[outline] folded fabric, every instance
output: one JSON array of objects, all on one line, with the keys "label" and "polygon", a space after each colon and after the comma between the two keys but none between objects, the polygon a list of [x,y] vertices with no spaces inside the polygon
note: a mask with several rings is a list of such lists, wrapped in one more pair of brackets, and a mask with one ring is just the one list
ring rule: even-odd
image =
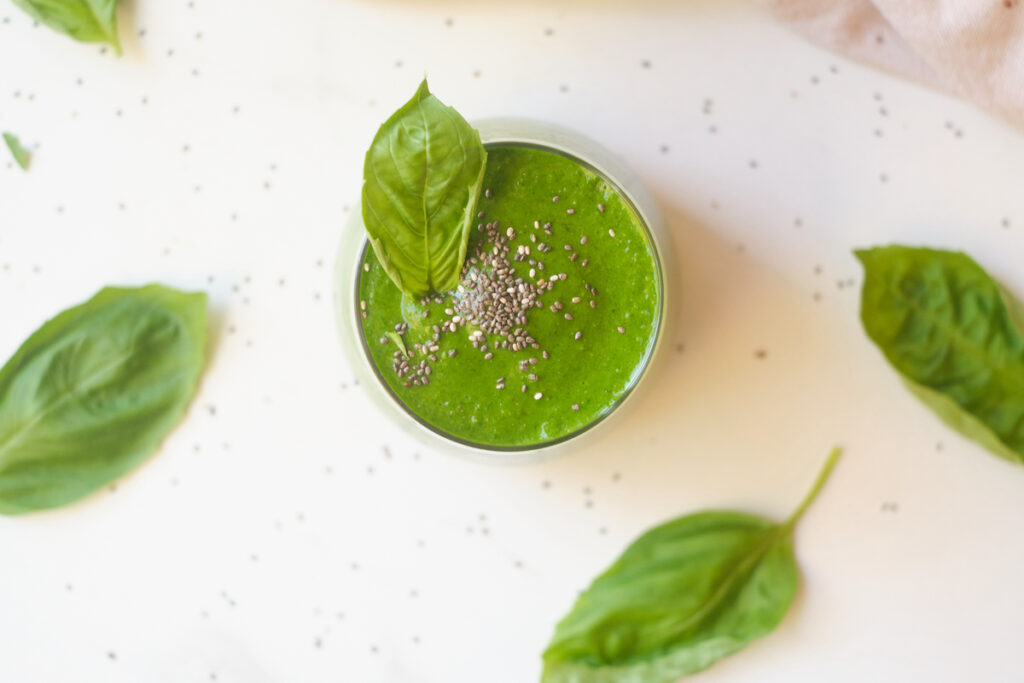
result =
[{"label": "folded fabric", "polygon": [[776,16],[812,40],[854,59],[927,84],[970,99],[1003,119],[1024,128],[1024,0],[757,0]]}]

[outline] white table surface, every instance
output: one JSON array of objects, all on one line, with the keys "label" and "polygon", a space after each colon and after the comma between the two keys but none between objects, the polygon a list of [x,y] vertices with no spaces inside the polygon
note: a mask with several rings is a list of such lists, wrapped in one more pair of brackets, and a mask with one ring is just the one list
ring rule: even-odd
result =
[{"label": "white table surface", "polygon": [[[449,2],[306,0],[134,0],[120,17],[126,53],[121,60],[38,27],[9,4],[0,10],[0,129],[14,131],[35,153],[30,173],[0,161],[0,356],[7,357],[43,320],[108,284],[159,282],[210,292],[215,351],[189,415],[151,460],[111,489],[59,511],[0,520],[0,680],[16,682],[419,682],[518,683],[538,680],[540,651],[576,595],[641,530],[673,516],[712,505],[784,517],[802,496],[832,444],[845,445],[846,456],[795,537],[804,587],[778,631],[692,680],[716,682],[1021,681],[1019,642],[1024,626],[1024,473],[948,431],[908,393],[858,327],[859,269],[850,248],[894,241],[963,248],[1024,297],[1024,135],[963,103],[851,63],[811,46],[742,2]],[[358,195],[363,154],[380,122],[410,96],[425,72],[435,93],[469,117],[520,115],[555,121],[602,140],[646,177],[669,216],[680,268],[673,356],[653,390],[598,445],[543,465],[501,468],[462,462],[413,443],[368,407],[339,351],[331,306],[331,265],[341,226]]]}]

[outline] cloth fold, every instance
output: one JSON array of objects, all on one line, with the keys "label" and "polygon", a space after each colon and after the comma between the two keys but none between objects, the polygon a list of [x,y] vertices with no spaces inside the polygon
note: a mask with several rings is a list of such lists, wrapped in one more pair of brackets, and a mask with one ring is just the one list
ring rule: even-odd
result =
[{"label": "cloth fold", "polygon": [[813,41],[859,61],[972,100],[992,113],[1024,129],[1024,0],[757,0],[776,17]]}]

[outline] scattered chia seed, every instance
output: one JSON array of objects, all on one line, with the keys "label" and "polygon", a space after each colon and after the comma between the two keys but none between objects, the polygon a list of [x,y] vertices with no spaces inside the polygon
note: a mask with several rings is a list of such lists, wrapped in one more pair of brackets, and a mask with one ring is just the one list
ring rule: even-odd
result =
[{"label": "scattered chia seed", "polygon": [[582,262],[582,267],[586,267],[588,265],[589,261],[589,259],[584,259]]},{"label": "scattered chia seed", "polygon": [[543,395],[541,392],[538,392],[533,395],[534,400],[539,400],[541,399]]},{"label": "scattered chia seed", "polygon": [[360,307],[361,311],[366,311],[366,302],[365,300],[361,300],[360,303]]},{"label": "scattered chia seed", "polygon": [[590,299],[589,304],[592,309],[596,309],[596,301]]},{"label": "scattered chia seed", "polygon": [[527,388],[528,387],[524,384],[522,385],[521,386],[521,392],[524,393],[526,392]]},{"label": "scattered chia seed", "polygon": [[620,334],[624,334],[625,332],[625,328],[622,326],[618,326],[617,329]]},{"label": "scattered chia seed", "polygon": [[586,245],[588,241],[588,237],[586,236],[582,236],[580,240],[580,244],[582,245]]},{"label": "scattered chia seed", "polygon": [[493,195],[492,190],[489,188],[485,190],[485,197],[489,199],[493,197]]},{"label": "scattered chia seed", "polygon": [[572,410],[575,411],[579,411],[580,409],[580,407],[578,403],[574,404],[572,404]]},{"label": "scattered chia seed", "polygon": [[565,313],[564,316],[565,319],[570,321],[574,319],[573,318],[572,314],[568,313]]},{"label": "scattered chia seed", "polygon": [[615,236],[615,232],[613,229],[609,229],[608,232],[610,236],[614,238]]},{"label": "scattered chia seed", "polygon": [[552,197],[552,201],[553,203],[557,203],[560,199],[560,196],[556,195]]},{"label": "scattered chia seed", "polygon": [[605,207],[606,208],[604,204],[599,203],[597,206],[598,210],[603,213],[605,211]]},{"label": "scattered chia seed", "polygon": [[493,353],[491,352],[489,352],[484,355],[484,359],[487,360],[491,360],[493,357]]},{"label": "scattered chia seed", "polygon": [[574,339],[579,340],[582,336],[582,331],[577,331],[574,335]]},{"label": "scattered chia seed", "polygon": [[571,215],[575,214],[575,209],[569,209],[565,212],[569,215]]},{"label": "scattered chia seed", "polygon": [[364,272],[369,272],[370,269],[369,264],[370,263],[365,263],[364,262],[363,267]]}]

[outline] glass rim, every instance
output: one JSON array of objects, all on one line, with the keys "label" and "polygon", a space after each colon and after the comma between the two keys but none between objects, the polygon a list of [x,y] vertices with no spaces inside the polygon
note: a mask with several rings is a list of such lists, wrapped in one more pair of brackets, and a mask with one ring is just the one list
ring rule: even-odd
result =
[{"label": "glass rim", "polygon": [[[550,142],[541,135],[500,135],[489,138],[485,132],[480,133],[485,148],[508,147],[526,147],[556,153],[573,161],[596,175],[609,185],[619,195],[636,218],[651,249],[656,281],[657,303],[654,329],[642,359],[635,368],[630,383],[606,411],[577,429],[550,440],[534,443],[515,445],[487,444],[460,437],[434,425],[419,415],[402,400],[387,381],[374,359],[359,315],[360,285],[364,272],[360,265],[371,245],[367,236],[363,236],[355,261],[355,275],[351,302],[351,323],[355,326],[359,354],[390,403],[394,405],[420,429],[451,444],[480,453],[492,454],[509,454],[548,453],[560,446],[580,438],[619,413],[645,378],[662,343],[666,325],[667,291],[663,247],[651,225],[651,219],[633,194],[599,163],[576,152],[567,145]],[[564,135],[579,137],[575,132],[549,124],[519,119],[493,119],[473,124],[482,126],[526,123],[528,128],[534,126],[557,129]]]}]

